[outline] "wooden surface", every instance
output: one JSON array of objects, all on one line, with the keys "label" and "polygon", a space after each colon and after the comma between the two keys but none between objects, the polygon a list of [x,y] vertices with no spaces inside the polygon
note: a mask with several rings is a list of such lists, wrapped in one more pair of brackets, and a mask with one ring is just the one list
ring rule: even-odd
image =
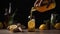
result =
[{"label": "wooden surface", "polygon": [[36,30],[36,32],[29,32],[26,30],[23,31],[25,32],[18,32],[14,33],[7,30],[0,30],[0,34],[60,34],[60,30],[46,30],[40,31],[42,30]]}]

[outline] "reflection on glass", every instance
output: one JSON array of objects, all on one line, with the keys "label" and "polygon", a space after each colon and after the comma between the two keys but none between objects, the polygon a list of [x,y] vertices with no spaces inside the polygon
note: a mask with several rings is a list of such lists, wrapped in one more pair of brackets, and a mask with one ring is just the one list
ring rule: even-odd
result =
[{"label": "reflection on glass", "polygon": [[50,25],[50,29],[53,29],[55,24],[56,22],[57,24],[58,19],[57,18],[58,14],[51,14],[51,18]]}]

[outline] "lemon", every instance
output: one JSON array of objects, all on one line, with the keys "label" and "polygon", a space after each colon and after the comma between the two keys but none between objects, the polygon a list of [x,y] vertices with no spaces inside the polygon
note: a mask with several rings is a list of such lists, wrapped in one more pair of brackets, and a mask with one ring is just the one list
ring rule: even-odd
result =
[{"label": "lemon", "polygon": [[17,28],[17,25],[12,25],[8,26],[9,30],[12,31]]},{"label": "lemon", "polygon": [[57,29],[60,29],[60,23],[56,23],[54,27]]},{"label": "lemon", "polygon": [[46,30],[47,29],[46,24],[41,24],[39,27],[40,30]]}]

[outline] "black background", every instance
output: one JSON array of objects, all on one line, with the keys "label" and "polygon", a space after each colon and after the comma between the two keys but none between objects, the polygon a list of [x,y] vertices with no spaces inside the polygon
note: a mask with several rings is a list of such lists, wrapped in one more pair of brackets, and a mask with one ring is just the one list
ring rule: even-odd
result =
[{"label": "black background", "polygon": [[[14,21],[18,20],[16,21],[19,22],[22,24],[27,25],[28,19],[29,21],[28,16],[30,15],[30,11],[31,7],[33,7],[35,0],[0,0],[0,15],[2,15],[4,14],[4,10],[5,8],[9,8],[9,4],[11,1],[13,13],[16,9],[17,8],[18,9],[14,18]],[[60,12],[60,7],[59,0],[55,0],[56,2],[56,8],[49,11],[43,13],[37,12],[35,14],[37,22],[35,23],[40,24],[42,21],[43,23],[43,20],[51,19],[50,18],[51,13],[57,12],[55,13],[59,14]],[[3,16],[2,17],[0,16],[1,17],[0,20],[2,18],[3,20]]]}]

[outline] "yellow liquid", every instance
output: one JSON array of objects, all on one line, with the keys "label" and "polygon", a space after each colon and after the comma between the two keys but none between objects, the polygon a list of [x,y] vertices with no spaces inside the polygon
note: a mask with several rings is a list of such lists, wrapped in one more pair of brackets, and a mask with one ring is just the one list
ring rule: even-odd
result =
[{"label": "yellow liquid", "polygon": [[29,21],[28,24],[28,31],[35,31],[35,20],[33,19]]}]

